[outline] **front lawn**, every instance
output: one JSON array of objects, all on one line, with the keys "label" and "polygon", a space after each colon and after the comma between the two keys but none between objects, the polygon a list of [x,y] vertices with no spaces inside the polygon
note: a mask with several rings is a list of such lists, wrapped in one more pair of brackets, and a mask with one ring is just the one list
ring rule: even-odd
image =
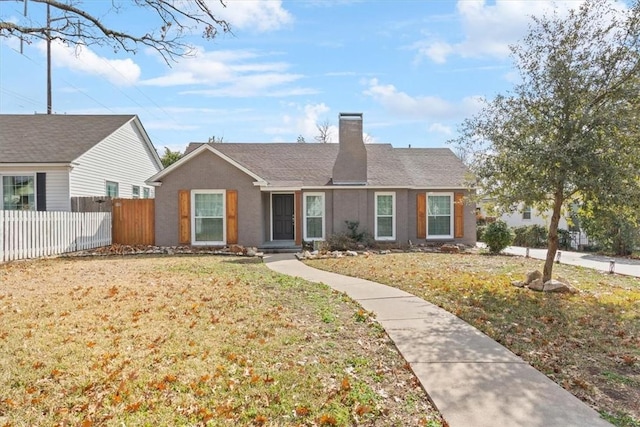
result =
[{"label": "front lawn", "polygon": [[615,425],[640,427],[640,279],[606,274],[583,268],[561,265],[554,265],[554,277],[563,276],[582,291],[577,295],[540,293],[511,286],[512,280],[523,280],[526,272],[536,269],[542,270],[543,261],[507,256],[494,256],[471,254],[448,254],[414,253],[364,256],[307,261],[311,266],[375,281],[397,287],[442,307],[476,327],[511,350],[566,389],[599,411]]},{"label": "front lawn", "polygon": [[167,426],[172,425],[295,425],[310,426],[359,425],[441,425],[441,418],[384,332],[352,301],[322,285],[317,285],[271,272],[259,261],[243,258],[194,256],[174,257],[111,257],[17,262],[0,265],[0,426],[46,425],[112,426],[131,425]]}]

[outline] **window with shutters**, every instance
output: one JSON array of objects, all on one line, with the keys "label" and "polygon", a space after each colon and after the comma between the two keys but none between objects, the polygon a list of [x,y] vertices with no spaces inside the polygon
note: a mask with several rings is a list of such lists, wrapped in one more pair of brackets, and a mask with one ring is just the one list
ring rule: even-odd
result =
[{"label": "window with shutters", "polygon": [[428,238],[453,238],[453,202],[454,200],[453,193],[428,193],[427,198],[427,232]]},{"label": "window with shutters", "polygon": [[197,245],[222,245],[226,243],[225,190],[193,190],[191,193],[191,208],[192,216],[191,220],[192,234],[192,244]]}]

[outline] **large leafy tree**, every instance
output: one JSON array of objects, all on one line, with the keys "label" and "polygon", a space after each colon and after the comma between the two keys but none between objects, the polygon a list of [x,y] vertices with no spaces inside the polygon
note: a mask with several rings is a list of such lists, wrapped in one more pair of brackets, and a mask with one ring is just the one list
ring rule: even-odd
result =
[{"label": "large leafy tree", "polygon": [[[205,39],[213,39],[221,32],[229,32],[230,28],[227,22],[217,18],[212,9],[215,2],[224,7],[222,0],[141,0],[126,1],[116,0],[106,2],[92,2],[91,8],[83,6],[83,2],[79,0],[20,0],[11,3],[24,3],[24,16],[16,22],[17,13],[10,16],[0,15],[0,37],[20,37],[25,40],[41,39],[58,40],[70,45],[108,45],[117,51],[121,50],[134,53],[141,47],[149,47],[160,53],[167,62],[188,55],[191,51],[191,46],[183,40],[185,36],[195,31],[200,32]],[[106,17],[112,14],[131,12],[133,10],[144,12],[145,24],[134,29],[117,28],[106,23]],[[32,10],[35,4],[45,4],[52,19],[46,19],[42,13]]]},{"label": "large leafy tree", "polygon": [[510,49],[520,80],[510,92],[486,102],[484,108],[475,116],[464,121],[460,128],[460,137],[451,142],[460,149],[473,154],[470,167],[481,190],[494,197],[498,206],[509,208],[521,203],[552,212],[548,236],[548,251],[543,274],[544,281],[551,278],[554,259],[558,248],[558,226],[562,211],[577,200],[584,206],[606,206],[609,210],[619,208],[621,215],[640,205],[640,4],[636,3],[624,11],[614,9],[615,3],[604,0],[588,0],[565,16],[556,11],[533,19],[526,37]]}]

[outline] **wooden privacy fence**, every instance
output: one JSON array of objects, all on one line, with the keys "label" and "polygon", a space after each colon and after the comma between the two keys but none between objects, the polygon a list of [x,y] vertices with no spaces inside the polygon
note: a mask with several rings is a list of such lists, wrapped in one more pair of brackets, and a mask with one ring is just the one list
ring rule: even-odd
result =
[{"label": "wooden privacy fence", "polygon": [[113,244],[134,245],[155,245],[155,222],[154,199],[112,199],[113,228]]},{"label": "wooden privacy fence", "polygon": [[56,212],[40,211],[10,211],[0,210],[0,261],[7,261],[48,256],[111,245],[111,214],[107,212],[97,213]]}]

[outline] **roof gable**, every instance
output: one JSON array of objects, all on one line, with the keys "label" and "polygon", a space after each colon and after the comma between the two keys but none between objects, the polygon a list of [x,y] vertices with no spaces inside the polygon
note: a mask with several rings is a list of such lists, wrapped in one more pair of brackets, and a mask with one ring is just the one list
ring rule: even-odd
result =
[{"label": "roof gable", "polygon": [[[70,163],[76,159],[131,120],[137,120],[137,116],[132,115],[0,115],[0,163]],[[144,129],[140,126],[141,132],[145,137],[145,143],[151,144]],[[155,157],[159,160],[156,152]],[[152,145],[151,149],[155,152]]]}]

